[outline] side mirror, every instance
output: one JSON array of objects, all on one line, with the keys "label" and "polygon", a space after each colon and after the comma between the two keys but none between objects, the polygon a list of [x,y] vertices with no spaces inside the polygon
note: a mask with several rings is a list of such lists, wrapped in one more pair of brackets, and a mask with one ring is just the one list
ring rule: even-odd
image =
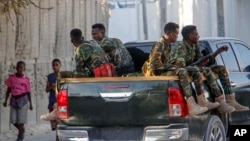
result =
[{"label": "side mirror", "polygon": [[245,66],[245,71],[248,72],[250,72],[250,66],[249,64],[246,68]]}]

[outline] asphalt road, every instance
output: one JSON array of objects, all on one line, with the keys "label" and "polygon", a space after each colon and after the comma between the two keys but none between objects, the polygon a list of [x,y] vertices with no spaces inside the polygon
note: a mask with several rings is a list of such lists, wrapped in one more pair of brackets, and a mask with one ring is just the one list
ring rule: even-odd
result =
[{"label": "asphalt road", "polygon": [[[25,136],[24,141],[55,141],[56,132],[55,131],[51,131],[50,126],[50,124],[46,123],[48,124],[36,125],[31,125],[26,127],[25,130]],[[9,131],[2,133],[0,133],[0,141],[15,141],[17,138],[17,134],[18,132],[14,127],[9,130]]]}]

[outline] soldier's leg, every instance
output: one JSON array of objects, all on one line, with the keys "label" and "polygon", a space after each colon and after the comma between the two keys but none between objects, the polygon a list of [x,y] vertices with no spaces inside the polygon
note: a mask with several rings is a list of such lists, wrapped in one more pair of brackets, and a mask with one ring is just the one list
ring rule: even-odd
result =
[{"label": "soldier's leg", "polygon": [[195,67],[190,66],[186,67],[186,69],[188,73],[188,75],[192,77],[195,87],[197,95],[202,95],[204,91],[204,86],[202,78],[200,75],[200,71],[198,67]]},{"label": "soldier's leg", "polygon": [[229,105],[234,107],[236,111],[244,111],[249,110],[249,107],[244,106],[238,103],[235,99],[235,94],[232,90],[230,83],[230,81],[228,73],[225,67],[220,65],[215,66],[211,67],[211,70],[218,75],[218,77],[221,83],[224,90],[225,96],[226,94],[225,98],[226,96],[226,101]]},{"label": "soldier's leg", "polygon": [[193,78],[193,82],[194,82],[197,95],[197,101],[199,105],[206,107],[209,109],[212,109],[218,107],[220,104],[217,102],[212,103],[212,102],[207,101],[204,94],[204,84],[201,76],[200,69],[197,67],[188,66],[186,69],[187,69],[189,75]]},{"label": "soldier's leg", "polygon": [[192,91],[190,83],[188,80],[188,73],[185,68],[181,68],[179,69],[175,72],[179,77],[179,81],[185,97],[186,97],[187,104],[189,109],[189,115],[194,115],[202,113],[208,110],[208,108],[200,106],[201,105],[196,104],[196,103],[192,95]]},{"label": "soldier's leg", "polygon": [[231,94],[233,93],[231,88],[229,76],[227,71],[225,67],[220,65],[216,65],[218,66],[212,66],[211,68],[212,72],[216,73],[217,74],[223,88],[225,95]]},{"label": "soldier's leg", "polygon": [[215,97],[215,100],[220,103],[220,106],[218,108],[219,112],[224,113],[230,113],[236,110],[235,109],[235,108],[231,106],[226,103],[224,94],[221,92],[216,81],[215,77],[214,77],[212,72],[210,68],[208,67],[203,67],[203,72],[206,77],[207,84],[208,84],[210,88],[212,93]]},{"label": "soldier's leg", "polygon": [[213,75],[213,74],[210,68],[206,67],[203,67],[201,71],[204,75],[206,78],[206,82],[207,84],[210,88],[212,94],[216,97],[217,97],[223,94],[219,88],[219,87],[214,76]]}]

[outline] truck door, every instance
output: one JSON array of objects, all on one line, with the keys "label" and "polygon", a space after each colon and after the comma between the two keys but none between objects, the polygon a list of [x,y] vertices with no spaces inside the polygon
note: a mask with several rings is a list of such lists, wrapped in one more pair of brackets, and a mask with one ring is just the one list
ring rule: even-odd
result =
[{"label": "truck door", "polygon": [[[248,45],[243,42],[239,41],[233,41],[232,44],[234,46],[232,46],[235,52],[236,57],[238,61],[240,72],[237,82],[234,80],[236,84],[235,90],[236,94],[236,99],[237,97],[238,102],[246,106],[250,107],[250,63],[249,59],[250,53],[250,49]],[[239,123],[249,124],[250,122],[250,111],[245,111],[247,112],[234,112],[232,115],[232,122],[241,124]]]},{"label": "truck door", "polygon": [[[244,105],[250,107],[250,72],[245,71],[249,69],[250,62],[248,61],[247,63],[247,57],[250,56],[250,52],[249,47],[248,47],[243,43],[239,41],[235,40],[226,40],[226,42],[221,42],[221,41],[214,44],[215,45],[217,49],[222,46],[227,45],[230,49],[226,52],[224,52],[217,56],[218,63],[223,63],[218,65],[223,65],[227,68],[229,72],[229,76],[231,81],[231,85],[236,95],[236,99],[239,103]],[[245,111],[247,112],[233,112],[231,115],[231,122],[234,124],[238,124],[243,123],[249,121],[250,117],[250,111]]]}]

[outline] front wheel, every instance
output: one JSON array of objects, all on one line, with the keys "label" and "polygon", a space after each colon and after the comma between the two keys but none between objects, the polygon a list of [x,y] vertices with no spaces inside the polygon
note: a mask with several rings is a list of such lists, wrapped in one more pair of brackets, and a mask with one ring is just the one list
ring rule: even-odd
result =
[{"label": "front wheel", "polygon": [[210,117],[207,125],[207,130],[206,128],[204,136],[203,141],[226,141],[226,135],[224,126],[222,122],[218,116],[214,115]]}]

